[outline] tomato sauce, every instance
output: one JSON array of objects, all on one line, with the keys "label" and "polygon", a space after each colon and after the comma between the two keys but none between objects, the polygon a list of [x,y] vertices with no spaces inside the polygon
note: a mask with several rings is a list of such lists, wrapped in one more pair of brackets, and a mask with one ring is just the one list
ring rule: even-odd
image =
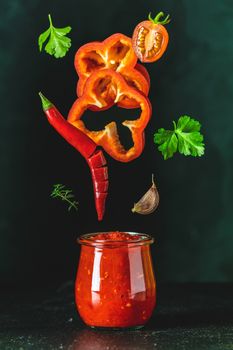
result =
[{"label": "tomato sauce", "polygon": [[152,314],[155,304],[156,295],[155,290],[155,283],[150,252],[150,244],[154,242],[151,237],[147,235],[124,232],[111,232],[109,233],[100,233],[83,235],[79,240],[81,247],[80,259],[75,286],[75,295],[77,308],[82,319],[87,325],[97,327],[110,327],[117,328],[142,326],[148,321]]}]

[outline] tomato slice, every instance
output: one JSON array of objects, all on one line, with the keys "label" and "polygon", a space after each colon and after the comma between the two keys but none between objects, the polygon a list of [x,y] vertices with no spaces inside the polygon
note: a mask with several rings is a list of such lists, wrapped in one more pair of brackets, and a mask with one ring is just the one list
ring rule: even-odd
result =
[{"label": "tomato slice", "polygon": [[141,62],[153,62],[157,60],[162,56],[166,49],[169,41],[169,36],[167,31],[163,24],[169,23],[170,20],[168,15],[164,21],[160,21],[160,18],[165,15],[161,12],[153,19],[149,16],[149,20],[144,21],[139,23],[136,27],[134,31],[132,39],[133,43],[133,46],[135,53]]}]

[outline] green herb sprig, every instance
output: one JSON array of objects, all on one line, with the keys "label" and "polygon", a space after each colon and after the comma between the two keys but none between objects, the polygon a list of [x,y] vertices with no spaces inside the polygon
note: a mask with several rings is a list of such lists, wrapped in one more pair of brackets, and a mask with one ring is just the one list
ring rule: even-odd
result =
[{"label": "green herb sprig", "polygon": [[66,36],[71,30],[72,28],[69,26],[62,28],[58,28],[54,27],[52,21],[50,13],[48,16],[49,19],[50,27],[39,36],[38,40],[39,50],[42,51],[43,45],[46,41],[49,37],[49,39],[45,47],[45,51],[52,56],[56,58],[60,58],[64,57],[71,46],[71,39]]},{"label": "green herb sprig", "polygon": [[198,156],[200,157],[204,154],[205,146],[203,142],[203,136],[200,132],[201,124],[196,120],[186,115],[179,118],[177,123],[173,120],[174,130],[165,130],[164,128],[160,128],[154,135],[154,142],[159,145],[158,149],[161,151],[163,156],[165,160],[172,157],[176,151],[186,156],[190,155],[195,157]]},{"label": "green herb sprig", "polygon": [[68,210],[69,211],[73,208],[76,210],[78,210],[78,202],[74,200],[74,195],[72,192],[72,190],[68,189],[65,188],[65,185],[59,184],[55,184],[54,186],[53,184],[53,189],[50,196],[53,198],[58,198],[62,200],[62,201],[66,201],[69,205]]}]

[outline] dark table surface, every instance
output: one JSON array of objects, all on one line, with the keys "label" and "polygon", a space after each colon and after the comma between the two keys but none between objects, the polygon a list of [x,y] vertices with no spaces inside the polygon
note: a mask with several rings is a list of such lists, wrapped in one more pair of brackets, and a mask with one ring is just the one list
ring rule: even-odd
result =
[{"label": "dark table surface", "polygon": [[59,288],[49,288],[45,291],[39,290],[29,291],[5,290],[1,291],[0,314],[0,350],[15,349],[19,350],[34,349],[115,350],[145,350],[150,349],[161,350],[206,349],[211,350],[219,349],[228,350],[233,349],[233,284],[185,284],[163,285],[158,288],[158,304],[151,320],[145,328],[137,331],[104,331],[88,329],[82,322],[76,312],[73,295],[73,285],[70,281]]}]

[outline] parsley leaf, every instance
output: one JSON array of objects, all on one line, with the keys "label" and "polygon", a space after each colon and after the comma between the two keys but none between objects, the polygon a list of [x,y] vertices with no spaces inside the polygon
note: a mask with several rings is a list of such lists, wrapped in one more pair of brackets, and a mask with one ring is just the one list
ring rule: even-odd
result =
[{"label": "parsley leaf", "polygon": [[173,131],[167,130],[164,129],[164,128],[160,128],[162,129],[159,129],[157,134],[155,134],[155,139],[154,137],[155,143],[160,144],[159,149],[162,153],[163,154],[165,159],[172,157],[173,155],[177,150],[178,141],[176,136]]},{"label": "parsley leaf", "polygon": [[165,160],[172,157],[174,153],[178,151],[186,156],[190,155],[195,157],[197,156],[201,157],[204,153],[204,149],[203,136],[200,132],[201,124],[197,120],[193,119],[186,115],[180,117],[177,123],[177,125],[173,120],[174,130],[166,130],[163,128],[159,129],[154,135],[154,142],[159,145],[158,149],[161,151],[163,156]]},{"label": "parsley leaf", "polygon": [[49,17],[50,27],[44,32],[39,36],[38,40],[39,50],[42,51],[43,45],[46,41],[49,37],[49,39],[45,47],[45,51],[49,54],[57,58],[59,58],[64,57],[71,46],[71,39],[65,36],[71,31],[71,27],[69,26],[62,28],[58,28],[54,27],[52,21],[50,13],[48,16]]}]

